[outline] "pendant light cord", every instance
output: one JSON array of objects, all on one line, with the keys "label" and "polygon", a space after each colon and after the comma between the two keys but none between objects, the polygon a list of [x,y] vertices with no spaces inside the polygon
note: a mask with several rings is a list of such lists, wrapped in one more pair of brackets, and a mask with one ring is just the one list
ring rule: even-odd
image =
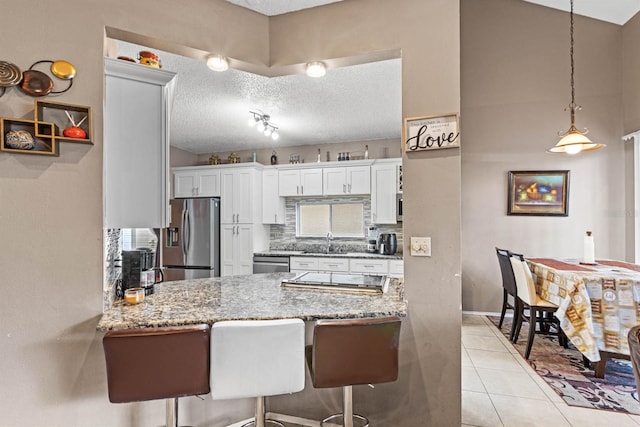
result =
[{"label": "pendant light cord", "polygon": [[571,92],[571,102],[568,108],[570,112],[571,125],[569,131],[577,131],[577,128],[575,126],[575,114],[576,110],[580,110],[582,108],[580,106],[576,105],[575,100],[574,62],[574,15],[573,11],[574,7],[574,1],[570,0],[570,64],[571,72],[570,76]]},{"label": "pendant light cord", "polygon": [[[571,0],[570,3],[571,10],[570,13],[570,54],[571,76],[570,80],[571,84],[571,106],[575,107],[575,99],[574,76],[574,23],[573,8],[574,2]],[[572,120],[573,123],[573,117]]]}]

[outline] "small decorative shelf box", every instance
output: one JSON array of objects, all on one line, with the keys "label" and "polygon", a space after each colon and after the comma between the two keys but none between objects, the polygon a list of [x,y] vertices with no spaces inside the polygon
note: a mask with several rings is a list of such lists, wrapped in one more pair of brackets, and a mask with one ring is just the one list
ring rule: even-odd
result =
[{"label": "small decorative shelf box", "polygon": [[[16,153],[34,154],[45,155],[58,156],[58,146],[54,137],[53,138],[55,124],[47,122],[40,122],[33,120],[2,118],[0,121],[0,151]],[[34,147],[31,149],[17,149],[9,147],[6,143],[6,133],[15,130],[23,130],[28,132],[34,137]]]},{"label": "small decorative shelf box", "polygon": [[[42,100],[35,100],[34,116],[36,122],[50,122],[54,124],[54,131],[52,134],[56,140],[61,141],[78,143],[93,144],[92,139],[93,135],[92,126],[91,108],[86,106],[81,106]],[[64,129],[73,125],[67,116],[65,111],[71,115],[76,123],[82,122],[79,127],[86,132],[86,138],[74,138],[66,137],[62,134]]]}]

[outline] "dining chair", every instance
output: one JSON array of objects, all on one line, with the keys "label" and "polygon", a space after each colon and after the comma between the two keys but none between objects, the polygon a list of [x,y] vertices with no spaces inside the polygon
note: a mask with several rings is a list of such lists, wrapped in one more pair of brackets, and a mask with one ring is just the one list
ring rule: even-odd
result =
[{"label": "dining chair", "polygon": [[629,329],[628,336],[628,341],[631,361],[634,374],[635,381],[637,389],[640,390],[640,325],[636,325]]},{"label": "dining chair", "polygon": [[[566,337],[559,327],[559,322],[553,315],[558,309],[557,305],[543,299],[536,293],[535,284],[530,270],[523,255],[512,253],[510,258],[517,288],[517,322],[512,341],[516,344],[523,321],[529,322],[529,329],[527,345],[525,353],[525,359],[529,358],[536,331],[537,324],[542,325],[552,323],[557,327],[560,344],[566,347],[567,344]],[[524,313],[527,309],[530,311],[528,316]],[[545,317],[545,313],[551,314],[551,317]],[[541,332],[545,329],[541,326]]]},{"label": "dining chair", "polygon": [[[512,253],[508,250],[496,247],[496,252],[498,259],[501,273],[503,290],[503,299],[500,319],[498,327],[501,330],[506,312],[509,309],[513,311],[513,319],[510,332],[509,339],[513,340],[518,311],[517,308],[517,289],[512,265],[510,259]],[[509,302],[509,296],[511,296],[513,302]]]}]

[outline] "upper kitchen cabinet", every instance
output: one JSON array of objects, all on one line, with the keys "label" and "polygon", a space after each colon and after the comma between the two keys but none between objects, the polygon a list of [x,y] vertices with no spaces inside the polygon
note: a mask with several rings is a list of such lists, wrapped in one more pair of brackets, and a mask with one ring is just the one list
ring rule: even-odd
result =
[{"label": "upper kitchen cabinet", "polygon": [[171,100],[175,83],[175,73],[115,59],[105,58],[104,152],[104,228],[159,228],[168,226],[169,174],[168,156],[169,142],[169,121]]},{"label": "upper kitchen cabinet", "polygon": [[204,167],[182,167],[173,169],[174,181],[174,198],[211,197],[219,197],[221,193],[220,186],[221,174],[220,170],[206,166]]},{"label": "upper kitchen cabinet", "polygon": [[373,224],[397,224],[397,204],[398,182],[398,173],[401,162],[400,158],[390,160],[379,160],[371,166],[371,219]]},{"label": "upper kitchen cabinet", "polygon": [[263,170],[262,189],[262,224],[285,224],[285,199],[279,195],[279,174],[277,169],[273,168],[266,168]]},{"label": "upper kitchen cabinet", "polygon": [[220,167],[221,177],[221,223],[231,224],[248,223],[262,223],[262,199],[260,191],[262,188],[262,168],[254,164],[244,165],[239,164],[237,165]]},{"label": "upper kitchen cabinet", "polygon": [[314,196],[323,194],[323,172],[322,168],[297,168],[293,169],[279,169],[279,195],[283,197],[290,196]]},{"label": "upper kitchen cabinet", "polygon": [[323,195],[351,195],[370,194],[371,190],[370,171],[370,165],[363,166],[352,166],[325,168],[323,170]]}]

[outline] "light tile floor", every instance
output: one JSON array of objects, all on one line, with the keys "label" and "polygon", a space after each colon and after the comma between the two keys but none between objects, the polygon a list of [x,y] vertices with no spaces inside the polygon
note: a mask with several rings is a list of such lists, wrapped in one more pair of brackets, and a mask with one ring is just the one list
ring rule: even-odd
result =
[{"label": "light tile floor", "polygon": [[569,406],[540,378],[496,327],[485,316],[463,314],[462,329],[462,426],[493,427],[526,427],[530,426],[559,427],[600,427],[604,426],[627,427],[640,427],[640,416],[629,415]]}]

